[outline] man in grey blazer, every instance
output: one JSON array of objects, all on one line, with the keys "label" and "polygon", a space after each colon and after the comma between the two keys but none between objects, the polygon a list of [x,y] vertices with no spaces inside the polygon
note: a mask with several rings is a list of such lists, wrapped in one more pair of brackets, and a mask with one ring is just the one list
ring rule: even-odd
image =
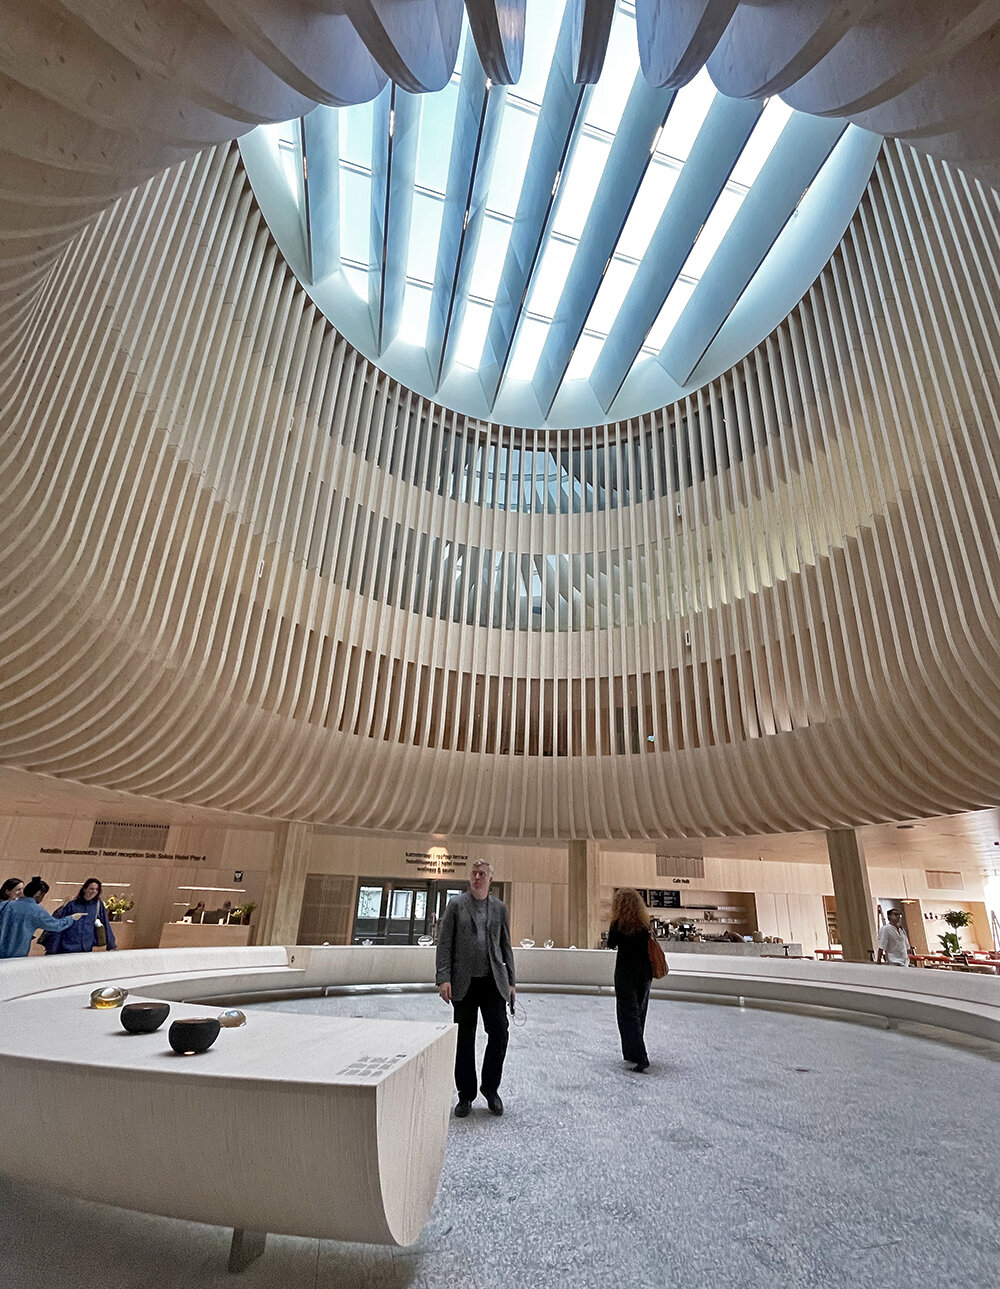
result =
[{"label": "man in grey blazer", "polygon": [[488,1040],[479,1085],[492,1115],[503,1115],[503,1104],[498,1092],[508,1040],[507,1006],[514,1007],[515,977],[507,908],[500,899],[488,894],[494,869],[482,859],[472,866],[468,891],[449,901],[439,927],[436,962],[436,980],[442,1000],[452,1004],[458,1029],[455,1076],[459,1100],[455,1110],[456,1117],[467,1117],[477,1094],[475,1046],[478,1015],[481,1011]]}]

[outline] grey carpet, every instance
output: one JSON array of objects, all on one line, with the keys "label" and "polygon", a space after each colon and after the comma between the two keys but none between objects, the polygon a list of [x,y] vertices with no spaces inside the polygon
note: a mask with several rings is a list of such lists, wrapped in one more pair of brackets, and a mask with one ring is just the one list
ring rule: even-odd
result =
[{"label": "grey carpet", "polygon": [[[611,997],[522,995],[523,1028],[513,1028],[504,1084],[505,1117],[491,1117],[480,1099],[468,1120],[452,1122],[441,1184],[430,1222],[414,1248],[402,1251],[271,1237],[265,1257],[236,1281],[224,1274],[228,1232],[134,1214],[0,1184],[5,1220],[0,1243],[0,1284],[3,1288],[172,1289],[243,1284],[268,1289],[546,1289],[558,1286],[669,1286],[673,1289],[839,1289],[993,1289],[1000,1280],[1000,1125],[1000,1048],[937,1042],[918,1033],[783,1012],[669,1001],[651,1002],[646,1034],[653,1068],[637,1076],[621,1061]],[[448,1013],[434,994],[393,994],[285,1001],[260,1006],[329,1014],[432,1019]]]}]

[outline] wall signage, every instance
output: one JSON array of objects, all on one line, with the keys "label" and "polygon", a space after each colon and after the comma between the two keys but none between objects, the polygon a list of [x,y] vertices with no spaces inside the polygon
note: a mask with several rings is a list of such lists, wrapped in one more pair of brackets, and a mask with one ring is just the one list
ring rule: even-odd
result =
[{"label": "wall signage", "polygon": [[39,849],[40,854],[50,856],[61,856],[69,858],[92,857],[128,859],[157,859],[175,862],[189,861],[196,862],[206,862],[206,855],[139,851],[126,851],[107,849],[68,849],[43,847]]},{"label": "wall signage", "polygon": [[453,855],[442,850],[423,852],[405,852],[404,858],[407,865],[415,866],[418,873],[434,876],[443,876],[456,874],[459,869],[466,869],[468,862],[468,855]]}]

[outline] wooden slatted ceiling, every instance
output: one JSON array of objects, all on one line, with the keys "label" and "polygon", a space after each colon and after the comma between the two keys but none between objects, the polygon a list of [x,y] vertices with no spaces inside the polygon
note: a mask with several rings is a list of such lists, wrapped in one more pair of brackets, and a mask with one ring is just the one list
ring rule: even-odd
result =
[{"label": "wooden slatted ceiling", "polygon": [[[1000,758],[998,667],[996,390],[997,198],[937,164],[889,144],[841,248],[794,314],[735,369],[676,406],[637,421],[534,437],[551,463],[567,444],[632,477],[615,504],[562,506],[530,494],[526,509],[502,508],[477,475],[521,434],[512,428],[471,423],[386,379],[338,338],[291,279],[252,204],[234,149],[221,148],[166,172],[98,218],[63,255],[32,312],[16,315],[2,334],[0,573],[7,609],[0,639],[0,761],[27,769],[197,805],[358,826],[510,837],[751,835],[953,812],[995,802]],[[631,450],[665,435],[667,451]]]}]

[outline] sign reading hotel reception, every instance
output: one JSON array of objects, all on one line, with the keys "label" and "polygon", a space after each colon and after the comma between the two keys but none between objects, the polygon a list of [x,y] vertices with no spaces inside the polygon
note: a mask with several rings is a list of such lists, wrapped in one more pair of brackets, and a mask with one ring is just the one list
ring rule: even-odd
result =
[{"label": "sign reading hotel reception", "polygon": [[418,873],[425,873],[433,875],[448,875],[455,874],[457,870],[467,868],[468,855],[450,855],[444,849],[436,849],[426,852],[405,852],[405,861],[407,865],[415,865]]},{"label": "sign reading hotel reception", "polygon": [[61,856],[70,858],[93,857],[128,859],[153,859],[173,861],[189,861],[202,862],[206,861],[206,855],[156,852],[152,851],[127,851],[97,848],[83,849],[67,849],[48,847],[41,847],[39,854],[50,856]]}]

